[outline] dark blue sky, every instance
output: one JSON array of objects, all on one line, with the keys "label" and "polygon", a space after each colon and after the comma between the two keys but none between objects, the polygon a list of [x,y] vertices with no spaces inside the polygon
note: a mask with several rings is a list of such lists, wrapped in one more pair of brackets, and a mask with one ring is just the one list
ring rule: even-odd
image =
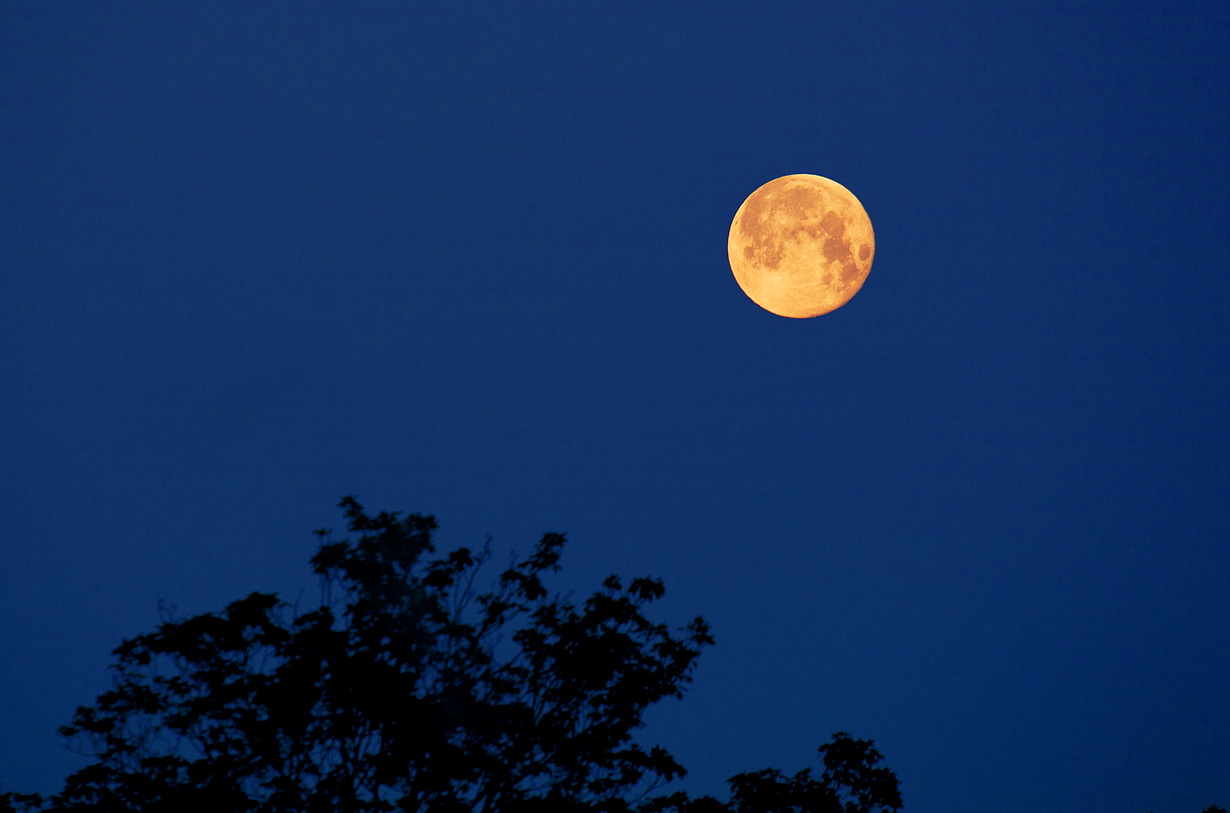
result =
[{"label": "dark blue sky", "polygon": [[[314,600],[312,529],[341,526],[336,500],[354,492],[371,508],[436,513],[443,547],[483,542],[524,551],[547,529],[570,534],[560,588],[587,591],[609,572],[665,578],[664,619],[709,618],[717,636],[685,701],[655,711],[648,732],[691,768],[687,788],[714,793],[738,770],[815,765],[815,747],[837,729],[876,739],[915,813],[1187,811],[1230,799],[1230,432],[1230,228],[1230,13],[1225,2],[652,3],[23,3],[0,9],[0,652],[0,788],[50,791],[77,764],[54,730],[109,685],[110,648],[157,623],[156,598],[199,613],[260,588]],[[725,260],[727,227],[743,198],[764,182],[792,172],[831,176],[861,198],[877,231],[876,261],[864,289],[842,310],[810,321],[775,318],[742,295]]]}]

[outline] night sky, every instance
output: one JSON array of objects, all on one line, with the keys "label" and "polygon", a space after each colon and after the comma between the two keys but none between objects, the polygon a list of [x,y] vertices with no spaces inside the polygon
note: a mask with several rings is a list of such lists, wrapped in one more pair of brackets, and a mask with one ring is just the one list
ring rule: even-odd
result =
[{"label": "night sky", "polygon": [[[54,731],[109,686],[110,649],[157,624],[160,596],[187,616],[264,589],[310,606],[318,591],[307,564],[320,527],[345,528],[336,501],[353,493],[369,508],[436,514],[441,549],[464,545],[526,552],[545,530],[570,536],[556,587],[584,596],[608,573],[662,576],[669,591],[654,615],[675,624],[703,614],[715,631],[686,699],[654,709],[645,732],[691,770],[683,788],[725,796],[724,778],[747,769],[816,767],[816,747],[840,729],[877,742],[913,813],[1188,812],[1230,800],[1230,277],[1230,7],[1222,0],[1183,2],[554,3],[20,3],[0,8],[0,791],[52,791],[81,764]],[[876,229],[875,264],[861,292],[838,312],[807,321],[774,317],[743,296],[726,263],[727,228],[742,200],[765,181],[794,172],[829,176],[859,196]]]}]

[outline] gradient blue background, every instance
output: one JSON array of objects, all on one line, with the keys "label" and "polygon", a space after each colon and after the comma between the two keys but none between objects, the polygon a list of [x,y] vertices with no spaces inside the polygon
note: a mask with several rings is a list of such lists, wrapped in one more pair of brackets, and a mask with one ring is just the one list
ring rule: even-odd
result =
[{"label": "gradient blue background", "polygon": [[[560,589],[590,590],[608,572],[665,578],[664,620],[708,617],[717,637],[686,700],[655,710],[645,736],[669,746],[691,771],[684,787],[722,795],[724,778],[743,769],[815,766],[815,747],[837,729],[876,739],[915,813],[1187,811],[1230,802],[1230,437],[1229,433],[1230,8],[1223,2],[533,3],[23,3],[0,10],[0,788],[50,791],[83,760],[65,750],[54,729],[109,685],[110,648],[155,624],[158,596],[193,614],[261,589],[314,601],[312,529],[342,526],[336,499],[354,492],[371,508],[436,513],[443,547],[483,543],[524,551],[547,529],[570,534]],[[813,321],[776,318],[745,299],[726,266],[726,231],[738,204],[760,184],[790,172],[828,175],[858,194],[877,228],[875,268],[847,307]]]}]

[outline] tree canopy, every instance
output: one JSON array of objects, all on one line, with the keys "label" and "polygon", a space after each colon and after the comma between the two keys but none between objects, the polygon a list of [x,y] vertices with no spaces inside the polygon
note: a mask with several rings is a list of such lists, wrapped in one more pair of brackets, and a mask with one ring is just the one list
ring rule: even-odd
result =
[{"label": "tree canopy", "polygon": [[819,749],[824,771],[789,775],[767,768],[731,777],[728,801],[665,789],[686,771],[664,747],[642,745],[635,736],[647,708],[665,697],[682,697],[703,648],[714,642],[701,617],[675,630],[646,618],[645,609],[665,593],[660,579],[609,577],[581,604],[549,590],[543,578],[558,569],[565,536],[548,532],[524,559],[516,559],[482,590],[477,584],[491,548],[435,554],[432,516],[365,512],[353,497],[340,503],[352,535],[337,541],[325,530],[310,564],[322,583],[319,605],[301,614],[273,593],[254,593],[214,612],[181,619],[166,617],[154,631],[124,641],[115,649],[114,684],[59,731],[92,759],[52,797],[0,794],[0,810],[178,812],[193,810],[314,813],[409,811],[428,813],[866,813],[898,810],[902,804],[897,779],[870,742],[839,733]]}]

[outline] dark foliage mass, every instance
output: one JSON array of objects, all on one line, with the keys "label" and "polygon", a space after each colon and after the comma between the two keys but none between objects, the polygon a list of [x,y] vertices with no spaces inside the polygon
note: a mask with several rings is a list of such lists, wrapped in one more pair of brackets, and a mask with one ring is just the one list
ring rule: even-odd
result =
[{"label": "dark foliage mass", "polygon": [[664,594],[660,580],[610,577],[581,605],[548,591],[542,578],[558,568],[564,536],[547,533],[526,559],[515,561],[482,593],[474,585],[490,550],[434,555],[431,516],[366,513],[352,497],[341,502],[354,537],[335,542],[326,531],[311,564],[323,583],[320,605],[298,615],[274,594],[254,593],[219,612],[163,622],[155,631],[124,641],[116,650],[114,686],[60,731],[93,759],[49,799],[10,793],[0,797],[0,810],[181,812],[194,810],[323,813],[414,811],[437,813],[606,813],[868,813],[901,808],[897,779],[870,742],[839,734],[819,749],[824,770],[818,775],[761,770],[732,777],[729,801],[662,790],[685,771],[664,748],[641,746],[633,736],[650,704],[681,695],[711,634],[701,618],[674,630],[646,619],[643,609]]}]

